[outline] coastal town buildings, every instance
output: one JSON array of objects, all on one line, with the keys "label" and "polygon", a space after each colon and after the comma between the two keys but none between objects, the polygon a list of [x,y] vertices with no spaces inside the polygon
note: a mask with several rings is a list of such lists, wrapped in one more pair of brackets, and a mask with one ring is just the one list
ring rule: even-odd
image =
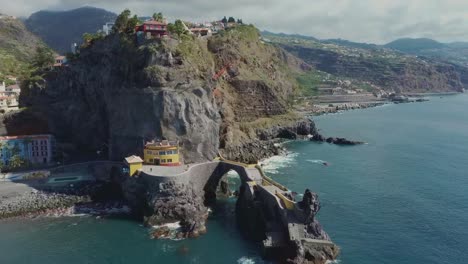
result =
[{"label": "coastal town buildings", "polygon": [[55,152],[55,140],[53,136],[48,134],[41,135],[8,136],[0,137],[0,159],[4,165],[8,166],[12,158],[16,156],[27,163],[32,164],[50,164],[53,160]]},{"label": "coastal town buildings", "polygon": [[212,35],[212,31],[211,28],[205,27],[195,27],[197,28],[192,28],[190,29],[191,33],[197,36],[210,36]]},{"label": "coastal town buildings", "polygon": [[144,163],[147,164],[163,166],[177,166],[181,165],[179,153],[179,142],[177,141],[161,140],[163,141],[156,141],[146,142],[144,149]]},{"label": "coastal town buildings", "polygon": [[[5,82],[1,82],[0,85],[0,112],[4,113],[9,111],[18,110],[18,106],[19,106],[18,100],[21,90],[18,84],[14,84],[9,86],[6,86]],[[15,80],[16,82],[16,78],[7,78],[12,81]]]}]

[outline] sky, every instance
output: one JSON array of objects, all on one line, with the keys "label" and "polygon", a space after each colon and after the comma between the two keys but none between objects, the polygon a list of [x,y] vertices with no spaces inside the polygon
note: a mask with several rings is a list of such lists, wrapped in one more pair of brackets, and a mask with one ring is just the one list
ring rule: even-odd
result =
[{"label": "sky", "polygon": [[313,36],[321,39],[338,38],[354,41],[381,44],[403,37],[423,37],[435,39],[443,42],[468,41],[468,0],[232,0],[228,1],[220,0],[141,0],[135,1],[117,0],[0,0],[0,13],[18,16],[28,16],[32,13],[43,9],[56,10],[66,10],[84,6],[91,6],[103,8],[118,13],[127,8],[141,16],[150,15],[154,12],[161,12],[170,19],[177,18],[200,22],[232,16],[236,18],[242,18],[244,22],[251,23],[263,30],[275,32],[292,33]]}]

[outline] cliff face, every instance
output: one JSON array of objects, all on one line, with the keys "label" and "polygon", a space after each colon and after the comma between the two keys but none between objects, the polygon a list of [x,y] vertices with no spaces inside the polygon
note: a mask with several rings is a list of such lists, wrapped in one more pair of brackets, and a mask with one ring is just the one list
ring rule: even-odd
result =
[{"label": "cliff face", "polygon": [[282,47],[314,66],[319,70],[338,76],[348,78],[369,82],[390,91],[401,92],[461,92],[464,87],[459,73],[453,65],[435,61],[429,62],[414,57],[390,54],[383,56],[360,56],[358,51],[353,54],[345,54],[332,50],[296,45],[282,45]]},{"label": "cliff face", "polygon": [[[116,35],[110,36],[82,50],[78,59],[73,60],[69,66],[49,74],[45,87],[36,87],[24,92],[21,102],[48,117],[49,130],[57,136],[60,141],[74,143],[77,148],[93,152],[108,149],[110,158],[117,160],[131,154],[142,154],[143,142],[155,138],[178,139],[181,143],[186,163],[210,159],[218,155],[218,149],[257,140],[256,133],[251,133],[256,126],[241,130],[240,123],[263,118],[269,119],[287,113],[287,100],[293,94],[295,84],[288,76],[286,64],[291,62],[291,58],[284,60],[278,56],[279,52],[276,48],[261,43],[255,28],[246,26],[206,40],[186,36],[180,40],[168,39],[160,41],[154,40],[137,46],[132,39],[126,40]],[[211,79],[213,75],[228,64],[225,75],[216,80]]]}]

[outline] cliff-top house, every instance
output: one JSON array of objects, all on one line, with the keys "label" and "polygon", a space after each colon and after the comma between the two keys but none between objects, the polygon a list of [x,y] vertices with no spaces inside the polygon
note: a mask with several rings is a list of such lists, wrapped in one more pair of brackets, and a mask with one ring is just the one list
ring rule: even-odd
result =
[{"label": "cliff-top house", "polygon": [[167,29],[167,22],[165,21],[162,22],[154,20],[150,20],[143,22],[143,24],[136,26],[135,30],[138,34],[139,32],[143,33],[146,37],[157,37],[159,38],[167,35],[168,34]]}]

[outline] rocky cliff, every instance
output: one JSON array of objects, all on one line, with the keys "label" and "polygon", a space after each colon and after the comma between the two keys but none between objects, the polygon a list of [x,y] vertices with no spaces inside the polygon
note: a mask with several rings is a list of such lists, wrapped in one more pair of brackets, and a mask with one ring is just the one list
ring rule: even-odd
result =
[{"label": "rocky cliff", "polygon": [[[257,130],[267,129],[273,126],[294,126],[302,119],[288,113],[288,100],[294,93],[295,81],[289,77],[291,69],[286,65],[299,65],[294,70],[300,71],[307,65],[278,49],[260,41],[258,32],[253,26],[242,26],[204,40],[191,36],[183,36],[179,39],[149,40],[137,42],[134,37],[111,35],[82,49],[78,58],[71,61],[70,65],[50,73],[44,86],[25,90],[21,99],[22,104],[47,117],[49,132],[54,133],[60,141],[73,143],[84,152],[108,151],[111,159],[118,160],[130,154],[142,154],[143,142],[155,138],[179,139],[187,163],[215,158],[219,149],[226,149],[228,156],[241,158],[239,151],[245,148],[265,149],[258,140]],[[272,150],[257,152],[261,155],[242,161],[253,161],[272,154]],[[211,77],[222,68],[227,72],[216,80]]]}]

